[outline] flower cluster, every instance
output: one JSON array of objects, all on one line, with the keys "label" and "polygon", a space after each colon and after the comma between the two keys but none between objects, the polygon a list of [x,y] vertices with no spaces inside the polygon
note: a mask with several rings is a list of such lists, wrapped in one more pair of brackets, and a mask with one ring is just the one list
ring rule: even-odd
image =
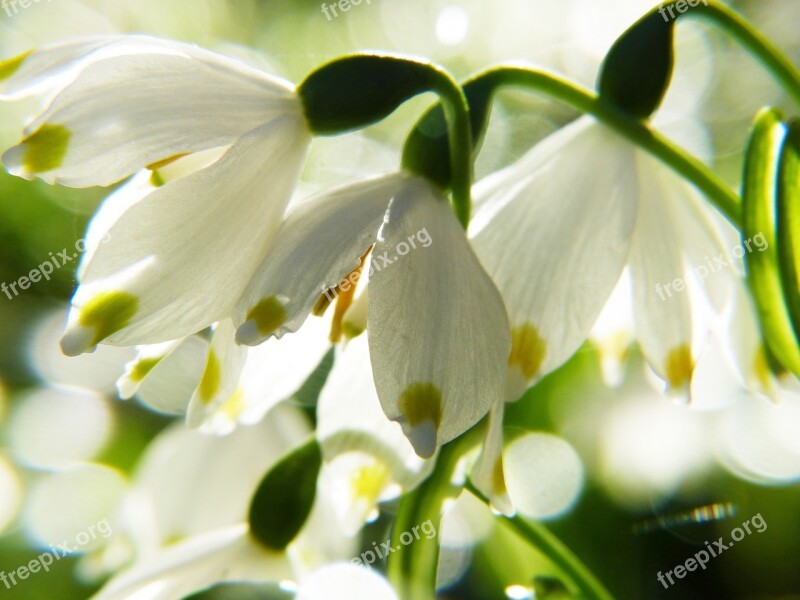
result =
[{"label": "flower cluster", "polygon": [[[666,393],[691,398],[695,371],[704,359],[703,344],[731,311],[746,331],[730,328],[740,350],[732,362],[746,390],[778,396],[786,384],[785,371],[800,374],[796,268],[800,251],[789,221],[799,213],[797,181],[789,173],[800,161],[799,128],[771,112],[755,128],[741,199],[708,169],[650,125],[671,81],[674,25],[654,10],[628,30],[607,53],[595,94],[551,74],[520,66],[495,67],[458,84],[439,66],[401,56],[369,54],[347,56],[322,65],[297,85],[197,46],[137,34],[73,39],[0,63],[0,100],[39,96],[43,107],[2,160],[12,174],[72,187],[120,185],[103,203],[90,224],[61,347],[69,357],[93,351],[100,345],[136,348],[116,386],[122,399],[137,396],[158,411],[185,415],[188,427],[233,438],[218,471],[241,456],[242,424],[282,439],[257,466],[267,473],[254,492],[246,484],[247,524],[224,518],[209,526],[157,532],[164,544],[111,581],[98,598],[123,598],[161,584],[155,598],[176,598],[223,580],[301,581],[300,599],[342,577],[380,598],[394,594],[377,575],[350,566],[315,568],[357,554],[352,537],[377,516],[379,504],[428,490],[448,462],[444,455],[473,428],[484,436],[479,452],[466,457],[470,487],[509,516],[529,505],[520,453],[505,454],[503,419],[506,406],[568,361],[592,337],[600,347],[608,374],[635,340]],[[410,97],[428,90],[441,96],[408,136],[401,166],[303,198],[297,187],[314,137],[344,135],[380,121]],[[546,138],[506,168],[473,183],[472,168],[496,93],[507,85],[544,91],[587,114]],[[184,456],[185,490],[151,457],[142,487],[159,481],[190,505],[192,493],[204,493],[201,441],[176,428],[163,443]],[[773,293],[748,296],[739,270],[720,271],[706,281],[693,277],[694,266],[726,254],[730,239],[740,233],[770,250],[747,257],[752,283],[764,283]],[[283,405],[333,355],[316,408],[313,429]],[[627,296],[631,326],[604,328],[617,296]],[[655,292],[661,283],[681,280],[689,291],[664,302]],[[189,378],[190,394],[176,394],[169,384]],[[695,10],[730,17],[712,1]],[[781,215],[766,214],[764,204],[775,197]],[[180,532],[184,541],[169,547],[165,539]],[[322,533],[327,516],[338,524]]]}]

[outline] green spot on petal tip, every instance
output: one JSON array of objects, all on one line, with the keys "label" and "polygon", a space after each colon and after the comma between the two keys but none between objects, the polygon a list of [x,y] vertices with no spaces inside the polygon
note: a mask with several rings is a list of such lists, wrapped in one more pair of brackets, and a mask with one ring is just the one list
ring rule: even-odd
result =
[{"label": "green spot on petal tip", "polygon": [[127,326],[138,310],[138,298],[126,292],[105,292],[96,296],[80,309],[79,324],[84,328],[93,330],[93,336],[90,343],[90,347],[95,346],[103,340]]},{"label": "green spot on petal tip", "polygon": [[24,153],[22,162],[25,169],[28,173],[43,173],[57,169],[61,165],[66,154],[69,142],[72,134],[70,130],[61,125],[48,125],[42,127],[23,141]]},{"label": "green spot on petal tip", "polygon": [[10,59],[0,61],[0,81],[8,79],[18,70],[24,61],[32,52],[31,50]]}]

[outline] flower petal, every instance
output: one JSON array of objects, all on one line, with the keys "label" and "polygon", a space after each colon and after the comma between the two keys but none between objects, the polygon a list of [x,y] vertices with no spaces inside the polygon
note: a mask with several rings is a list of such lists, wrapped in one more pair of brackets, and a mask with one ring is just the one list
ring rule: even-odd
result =
[{"label": "flower petal", "polygon": [[491,501],[493,508],[507,515],[512,515],[514,511],[505,482],[503,462],[503,445],[504,441],[503,428],[503,421],[505,402],[501,400],[493,406],[490,412],[487,433],[482,450],[477,462],[473,468],[471,478],[476,487]]},{"label": "flower petal", "polygon": [[[108,231],[108,241],[92,256],[73,300],[68,330],[61,344],[67,354],[80,354],[103,340],[114,345],[151,344],[186,336],[230,315],[232,309],[267,250],[296,182],[308,140],[300,120],[289,117],[252,131],[233,146],[218,162],[193,174],[166,184],[132,206]],[[241,240],[249,244],[243,250]]]},{"label": "flower petal", "polygon": [[317,434],[334,490],[333,501],[342,523],[350,523],[349,531],[354,534],[374,512],[379,501],[389,500],[414,487],[426,477],[433,465],[418,456],[398,425],[390,421],[382,411],[373,380],[366,335],[353,340],[337,354],[336,362],[320,395],[317,410]]},{"label": "flower petal", "polygon": [[368,567],[344,563],[335,563],[321,568],[313,572],[301,585],[298,591],[297,600],[398,600],[398,596],[386,579]]},{"label": "flower petal", "polygon": [[191,538],[170,547],[137,564],[114,578],[95,596],[93,600],[107,600],[138,597],[154,600],[171,600],[184,597],[215,584],[227,581],[278,581],[291,577],[291,570],[284,555],[269,553],[258,546],[250,536],[245,525],[238,525]]},{"label": "flower petal", "polygon": [[636,179],[631,145],[586,117],[566,127],[539,144],[509,172],[505,189],[492,185],[497,194],[484,202],[470,230],[476,252],[500,290],[509,312],[514,342],[511,358],[511,377],[520,380],[508,393],[519,393],[531,382],[558,367],[570,357],[587,338],[590,330],[615,286],[627,260],[636,211]]},{"label": "flower petal", "polygon": [[78,61],[79,73],[53,100],[44,112],[27,127],[25,140],[4,154],[3,160],[13,174],[29,177],[36,174],[49,182],[78,187],[113,184],[145,166],[176,156],[231,144],[248,131],[286,115],[301,117],[301,107],[291,85],[232,60],[191,46],[144,37],[106,42],[93,39],[84,46],[66,46],[59,57],[56,51],[45,51],[46,58],[34,54],[21,62],[19,77],[25,79],[26,63],[53,63],[51,76],[57,77]]},{"label": "flower petal", "polygon": [[358,267],[361,258],[375,242],[390,200],[407,178],[403,173],[394,173],[340,187],[322,194],[300,205],[290,212],[278,233],[271,251],[243,296],[238,309],[244,322],[237,332],[237,341],[249,345],[256,345],[274,335],[279,338],[287,332],[296,331],[303,323],[322,294],[334,287]]},{"label": "flower petal", "polygon": [[[423,179],[414,178],[393,199],[373,255],[370,277],[370,300],[368,310],[368,337],[375,383],[384,411],[389,418],[400,423],[419,456],[430,457],[436,448],[466,431],[485,415],[493,403],[501,399],[510,347],[508,322],[500,295],[476,257],[443,196]],[[423,231],[430,244],[416,245]]]},{"label": "flower petal", "polygon": [[230,432],[232,428],[230,420],[224,419],[222,424],[212,418],[218,413],[228,413],[234,421],[242,407],[242,393],[239,387],[240,376],[246,359],[246,349],[235,344],[235,329],[231,319],[226,319],[217,324],[214,331],[201,380],[190,401],[187,416],[187,426],[194,428],[204,425],[205,431],[221,434]]},{"label": "flower petal", "polygon": [[676,205],[669,182],[660,179],[665,173],[660,170],[643,171],[640,181],[640,205],[636,229],[631,249],[630,267],[633,286],[635,330],[643,352],[656,373],[665,381],[673,392],[687,391],[694,365],[694,359],[691,348],[692,340],[692,320],[689,291],[686,283],[681,238],[680,222],[676,217]]}]

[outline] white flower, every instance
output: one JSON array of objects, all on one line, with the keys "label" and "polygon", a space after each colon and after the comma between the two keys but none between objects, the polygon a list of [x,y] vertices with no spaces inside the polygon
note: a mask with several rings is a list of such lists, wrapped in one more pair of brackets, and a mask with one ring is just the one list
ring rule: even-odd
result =
[{"label": "white flower", "polygon": [[590,117],[584,117],[546,139],[512,166],[479,183],[475,195],[480,206],[470,229],[473,246],[503,295],[511,322],[513,342],[507,399],[513,400],[531,383],[560,366],[583,344],[625,269],[630,267],[636,338],[653,369],[674,392],[687,391],[696,359],[692,349],[693,331],[692,304],[698,296],[708,298],[718,309],[725,304],[735,273],[698,284],[692,269],[723,252],[717,228],[698,196],[669,169]]},{"label": "white flower", "polygon": [[328,477],[332,491],[332,501],[342,528],[347,532],[355,533],[368,521],[375,519],[379,502],[389,501],[412,489],[428,476],[434,461],[421,459],[403,433],[400,426],[387,420],[381,409],[371,372],[368,344],[365,336],[359,336],[338,352],[333,368],[319,397],[317,412],[317,433],[325,463],[321,476]]},{"label": "white flower", "polygon": [[[438,446],[456,437],[481,419],[495,400],[501,397],[510,344],[507,319],[499,294],[472,251],[443,194],[425,180],[402,172],[360,181],[317,196],[290,211],[275,240],[273,249],[244,294],[236,315],[244,322],[237,331],[237,341],[251,345],[298,329],[327,291],[351,287],[360,267],[370,271],[367,329],[375,385],[385,413],[392,420],[398,421],[420,457],[430,457]],[[361,262],[372,249],[369,269]]]},{"label": "white flower", "polygon": [[297,409],[285,406],[253,427],[242,427],[225,437],[207,436],[177,425],[160,434],[148,448],[138,468],[130,491],[121,506],[118,531],[106,550],[97,560],[111,560],[120,546],[131,545],[135,553],[132,564],[112,578],[97,595],[96,599],[138,597],[166,600],[178,599],[209,586],[226,581],[301,581],[318,567],[332,561],[346,560],[356,553],[355,540],[336,524],[330,491],[321,481],[312,511],[303,528],[284,552],[269,550],[261,546],[250,533],[246,522],[251,499],[264,473],[290,450],[303,442],[310,431]]},{"label": "white flower", "polygon": [[[311,135],[293,85],[231,59],[188,45],[142,36],[83,38],[38,51],[3,64],[0,73],[0,100],[38,93],[46,95],[50,103],[26,129],[26,138],[2,157],[12,173],[76,187],[113,184],[148,167],[152,171],[135,181],[136,190],[108,199],[95,219],[107,240],[91,251],[82,269],[62,346],[67,354],[81,354],[102,341],[115,345],[152,344],[187,336],[229,316],[254,271],[264,257],[293,192]],[[188,154],[183,174],[161,184],[159,168]]]}]

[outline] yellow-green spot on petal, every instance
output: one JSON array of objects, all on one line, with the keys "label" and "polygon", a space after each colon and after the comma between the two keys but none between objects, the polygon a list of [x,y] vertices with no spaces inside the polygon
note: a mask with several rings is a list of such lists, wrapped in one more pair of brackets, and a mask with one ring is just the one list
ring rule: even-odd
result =
[{"label": "yellow-green spot on petal", "polygon": [[32,50],[9,59],[0,61],[0,81],[10,78],[19,68],[23,62],[32,52]]},{"label": "yellow-green spot on petal", "polygon": [[138,310],[138,298],[128,293],[114,291],[116,292],[104,292],[96,296],[80,309],[79,324],[86,328],[95,330],[90,346],[94,346],[103,340],[127,326]]},{"label": "yellow-green spot on petal", "polygon": [[70,130],[61,125],[55,125],[47,124],[23,140],[22,145],[24,146],[23,165],[28,173],[41,173],[57,169],[61,164],[67,152],[67,148],[72,134]]},{"label": "yellow-green spot on petal", "polygon": [[164,186],[166,182],[161,174],[158,170],[153,170],[150,177],[150,184],[154,187],[159,187]]},{"label": "yellow-green spot on petal", "polygon": [[342,332],[344,336],[348,339],[353,339],[359,336],[364,332],[363,328],[350,321],[343,321],[342,326]]},{"label": "yellow-green spot on petal", "polygon": [[399,409],[409,426],[414,427],[431,420],[437,431],[440,425],[442,416],[442,395],[436,386],[431,383],[413,383],[407,387],[400,397]]},{"label": "yellow-green spot on petal", "polygon": [[207,404],[212,400],[219,390],[221,383],[221,369],[219,360],[213,350],[210,350],[208,356],[204,372],[198,388],[198,392],[200,399],[203,403]]},{"label": "yellow-green spot on petal", "polygon": [[244,399],[244,393],[241,388],[238,388],[223,405],[220,410],[230,419],[233,420],[237,419],[241,414],[245,408]]},{"label": "yellow-green spot on petal", "polygon": [[154,357],[150,358],[142,359],[136,362],[131,371],[130,378],[135,382],[141,382],[164,357]]},{"label": "yellow-green spot on petal", "polygon": [[492,470],[492,488],[495,494],[503,494],[507,492],[507,489],[504,476],[503,460],[501,454],[497,459]]},{"label": "yellow-green spot on petal", "polygon": [[547,345],[545,341],[540,335],[538,329],[529,322],[516,327],[512,331],[512,347],[509,359],[509,366],[518,368],[528,380],[532,379],[538,374],[545,357]]},{"label": "yellow-green spot on petal", "polygon": [[260,301],[256,306],[251,309],[247,315],[247,320],[254,322],[258,330],[261,335],[267,335],[272,333],[278,329],[285,321],[287,315],[286,310],[282,303],[273,295]]},{"label": "yellow-green spot on petal", "polygon": [[362,467],[356,471],[351,480],[354,496],[357,498],[365,500],[371,504],[377,501],[389,480],[389,471],[384,462],[376,461],[373,463]]},{"label": "yellow-green spot on petal", "polygon": [[688,345],[682,344],[669,352],[665,362],[665,370],[667,382],[670,388],[677,389],[684,387],[690,380],[693,372],[694,366],[691,350]]}]

